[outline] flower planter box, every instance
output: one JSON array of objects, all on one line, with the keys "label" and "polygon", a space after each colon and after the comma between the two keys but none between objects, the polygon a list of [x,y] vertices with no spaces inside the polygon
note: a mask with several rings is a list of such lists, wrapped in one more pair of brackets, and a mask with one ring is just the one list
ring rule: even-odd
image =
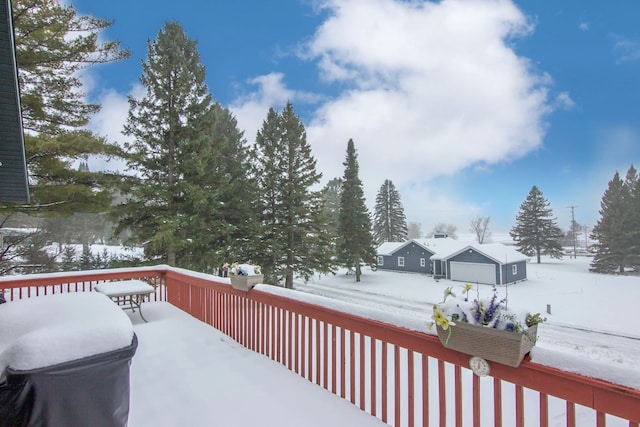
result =
[{"label": "flower planter box", "polygon": [[474,356],[513,367],[518,367],[526,354],[534,347],[537,337],[537,325],[528,328],[526,332],[519,333],[475,325],[462,322],[457,322],[455,326],[450,326],[451,336],[448,330],[444,330],[438,324],[437,329],[438,336],[441,342],[445,347]]},{"label": "flower planter box", "polygon": [[249,275],[245,276],[241,275],[230,275],[230,281],[233,288],[244,291],[248,291],[254,287],[255,285],[263,282],[263,275]]}]

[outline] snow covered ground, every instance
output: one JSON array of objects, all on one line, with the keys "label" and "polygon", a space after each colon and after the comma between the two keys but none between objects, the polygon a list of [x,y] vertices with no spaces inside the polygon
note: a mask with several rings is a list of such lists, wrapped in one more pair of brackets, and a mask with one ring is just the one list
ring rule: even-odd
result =
[{"label": "snow covered ground", "polygon": [[[640,389],[640,332],[638,321],[638,303],[640,299],[640,277],[603,275],[588,272],[591,258],[580,257],[574,259],[553,260],[545,257],[541,264],[531,263],[527,265],[528,280],[506,287],[497,287],[502,296],[508,293],[509,306],[543,314],[548,320],[538,328],[538,342],[531,355],[534,362]],[[436,281],[426,275],[365,269],[360,283],[355,283],[354,276],[343,274],[318,276],[306,283],[300,281],[294,284],[297,290],[426,321],[431,317],[433,304],[442,301],[444,289],[450,286],[459,292],[465,283],[444,280]],[[485,296],[492,294],[492,286],[480,284],[480,295]]]},{"label": "snow covered ground", "polygon": [[[245,349],[230,338],[166,303],[149,303],[144,305],[145,316],[150,322],[144,323],[138,314],[128,312],[139,340],[138,350],[132,361],[130,426],[134,427],[187,425],[196,426],[222,425],[305,426],[343,425],[356,426],[382,425],[380,421],[265,357]],[[637,313],[640,294],[640,277],[599,275],[588,272],[590,258],[556,260],[544,259],[542,264],[527,264],[529,280],[498,289],[508,292],[510,306],[543,313],[549,320],[539,327],[538,342],[531,353],[534,362],[548,365],[640,389],[640,332]],[[340,274],[317,277],[307,283],[295,282],[296,291],[258,284],[258,289],[308,301],[428,332],[426,324],[432,313],[432,304],[440,302],[447,286],[460,290],[464,283],[441,280],[418,274],[365,270],[361,283],[356,283],[353,275]],[[593,413],[578,412],[579,425],[593,425]],[[560,420],[549,425],[564,425],[561,410],[556,418]],[[491,293],[491,286],[481,286],[481,295]],[[627,425],[615,419],[609,426]],[[548,305],[552,314],[546,314]]]},{"label": "snow covered ground", "polygon": [[386,425],[348,402],[290,371],[282,365],[266,357],[248,350],[221,332],[164,302],[144,304],[144,314],[149,323],[144,323],[138,314],[128,311],[138,338],[138,349],[132,360],[129,427],[158,427],[259,426],[264,427],[303,426],[307,427],[348,426],[361,427]]},{"label": "snow covered ground", "polygon": [[[245,349],[230,338],[166,303],[148,303],[144,308],[148,323],[144,323],[136,313],[129,313],[139,340],[138,351],[132,362],[130,423],[131,427],[184,425],[199,426],[219,425],[306,426],[344,425],[353,426],[382,425],[380,421],[265,357]],[[529,280],[508,287],[510,304],[545,313],[549,303],[552,315],[546,314],[548,321],[539,327],[539,341],[532,353],[534,361],[606,379],[640,389],[638,320],[636,315],[640,292],[640,278],[596,275],[588,272],[589,259],[544,260],[543,264],[528,264]],[[297,282],[295,291],[258,284],[258,289],[316,303],[412,328],[427,331],[425,322],[432,313],[432,304],[441,301],[446,286],[461,287],[465,284],[442,280],[438,282],[424,275],[366,270],[361,282],[357,283],[343,272],[335,276],[322,276],[307,283]],[[550,400],[550,425],[565,425],[564,402]],[[577,408],[577,426],[596,426],[593,411]],[[607,417],[607,425],[624,427],[627,423],[614,417]],[[512,403],[504,401],[505,418],[513,420]],[[535,415],[538,402],[534,399],[526,405]]]}]

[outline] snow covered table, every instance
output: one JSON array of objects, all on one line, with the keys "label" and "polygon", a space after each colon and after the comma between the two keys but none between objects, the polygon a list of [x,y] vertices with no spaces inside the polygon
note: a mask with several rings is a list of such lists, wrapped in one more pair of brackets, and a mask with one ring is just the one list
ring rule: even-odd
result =
[{"label": "snow covered table", "polygon": [[142,313],[141,306],[146,296],[155,292],[154,287],[140,280],[133,279],[131,280],[117,281],[100,283],[94,287],[95,290],[106,295],[119,305],[127,309],[131,309],[134,313],[137,306],[140,315],[143,320],[147,322]]}]

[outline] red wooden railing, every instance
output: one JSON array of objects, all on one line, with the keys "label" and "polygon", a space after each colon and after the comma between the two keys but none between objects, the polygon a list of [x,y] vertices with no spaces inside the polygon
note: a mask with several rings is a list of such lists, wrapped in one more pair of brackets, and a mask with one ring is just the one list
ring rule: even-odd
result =
[{"label": "red wooden railing", "polygon": [[491,377],[479,378],[467,370],[469,356],[444,348],[434,336],[297,300],[286,295],[255,289],[249,292],[238,291],[214,277],[162,266],[151,268],[127,269],[0,278],[0,286],[9,300],[51,293],[89,291],[99,281],[139,278],[157,285],[157,293],[151,298],[168,302],[225,333],[246,347],[273,359],[312,382],[346,399],[363,410],[394,426],[545,426],[554,425],[603,427],[607,425],[637,427],[640,422],[640,391],[525,361],[517,368],[492,363]]}]

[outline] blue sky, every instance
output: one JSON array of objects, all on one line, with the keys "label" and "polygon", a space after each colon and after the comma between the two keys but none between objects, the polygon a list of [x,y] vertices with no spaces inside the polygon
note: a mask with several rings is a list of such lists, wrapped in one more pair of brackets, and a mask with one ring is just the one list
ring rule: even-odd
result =
[{"label": "blue sky", "polygon": [[456,224],[459,233],[467,233],[472,217],[490,215],[493,233],[509,231],[519,208],[534,184],[548,199],[562,229],[569,228],[573,205],[578,223],[593,226],[598,219],[600,198],[617,169],[623,176],[631,163],[640,168],[640,31],[637,26],[640,4],[636,0],[602,1],[447,0],[438,2],[378,0],[194,1],[171,2],[162,0],[108,1],[77,0],[73,2],[79,12],[114,20],[114,25],[101,36],[119,40],[133,53],[129,60],[94,68],[84,77],[90,97],[104,106],[91,123],[91,128],[117,142],[125,139],[120,133],[127,111],[126,95],[140,96],[140,61],[147,57],[147,39],[153,40],[166,21],[179,21],[190,38],[196,39],[213,98],[231,109],[249,141],[253,140],[270,106],[280,109],[289,99],[307,128],[307,136],[325,182],[342,174],[348,138],[354,138],[368,205],[372,207],[377,192],[385,179],[392,180],[400,192],[408,221],[420,222],[425,233],[440,222]]}]

